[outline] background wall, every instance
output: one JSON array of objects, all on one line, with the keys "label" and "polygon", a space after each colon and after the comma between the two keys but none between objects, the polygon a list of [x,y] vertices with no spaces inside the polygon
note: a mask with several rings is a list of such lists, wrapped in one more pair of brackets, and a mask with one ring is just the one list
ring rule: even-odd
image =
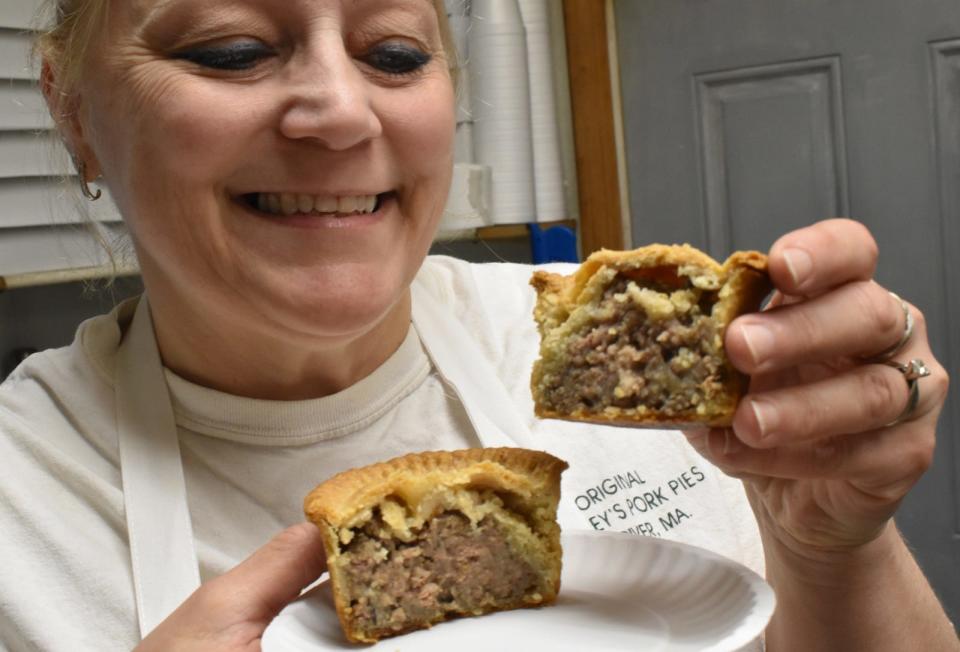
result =
[{"label": "background wall", "polygon": [[139,277],[123,277],[109,287],[98,286],[88,283],[71,283],[10,290],[0,294],[0,377],[5,377],[19,359],[22,350],[39,350],[66,345],[72,340],[77,325],[87,318],[107,312],[121,301],[142,291]]}]

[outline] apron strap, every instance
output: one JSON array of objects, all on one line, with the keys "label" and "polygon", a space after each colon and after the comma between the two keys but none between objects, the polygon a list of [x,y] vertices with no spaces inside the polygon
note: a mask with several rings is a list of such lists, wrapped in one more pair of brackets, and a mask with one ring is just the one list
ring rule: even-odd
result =
[{"label": "apron strap", "polygon": [[145,637],[200,585],[200,580],[175,420],[168,390],[163,374],[146,295],[140,298],[133,320],[119,349],[116,371],[116,387],[118,438],[125,511],[140,637]]}]

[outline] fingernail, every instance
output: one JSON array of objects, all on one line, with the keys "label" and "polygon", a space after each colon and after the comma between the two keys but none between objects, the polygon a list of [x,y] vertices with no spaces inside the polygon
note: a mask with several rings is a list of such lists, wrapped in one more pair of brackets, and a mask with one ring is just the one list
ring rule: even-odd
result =
[{"label": "fingernail", "polygon": [[809,254],[804,250],[797,248],[792,248],[783,250],[782,255],[787,266],[790,275],[795,287],[799,288],[808,278],[813,266],[813,262]]},{"label": "fingernail", "polygon": [[724,434],[725,437],[723,451],[724,456],[734,454],[742,450],[744,446],[743,444],[732,430],[727,430]]},{"label": "fingernail", "polygon": [[742,336],[750,352],[753,361],[755,365],[760,365],[770,354],[773,350],[774,346],[774,336],[770,329],[765,326],[754,323],[741,325],[741,330]]},{"label": "fingernail", "polygon": [[764,401],[754,399],[750,401],[750,406],[755,418],[761,439],[768,437],[776,426],[776,411],[774,406]]}]

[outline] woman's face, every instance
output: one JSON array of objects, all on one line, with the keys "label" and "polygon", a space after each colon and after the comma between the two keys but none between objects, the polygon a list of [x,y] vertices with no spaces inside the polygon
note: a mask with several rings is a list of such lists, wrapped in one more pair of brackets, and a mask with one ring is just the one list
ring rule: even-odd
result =
[{"label": "woman's face", "polygon": [[347,336],[368,331],[398,303],[425,256],[445,203],[450,178],[454,124],[453,92],[433,0],[128,0],[112,4],[109,22],[94,53],[95,66],[81,86],[80,123],[105,179],[132,231],[148,287],[156,286],[208,308],[271,328],[279,325],[309,335]]}]

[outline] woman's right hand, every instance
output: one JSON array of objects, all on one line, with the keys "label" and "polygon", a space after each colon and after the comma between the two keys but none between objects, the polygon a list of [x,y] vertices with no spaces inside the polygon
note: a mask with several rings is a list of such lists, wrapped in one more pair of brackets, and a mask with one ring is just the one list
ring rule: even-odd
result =
[{"label": "woman's right hand", "polygon": [[283,531],[243,562],[225,574],[203,584],[135,648],[135,652],[260,652],[262,635],[275,616],[327,568],[320,531],[311,523],[301,523]]}]

